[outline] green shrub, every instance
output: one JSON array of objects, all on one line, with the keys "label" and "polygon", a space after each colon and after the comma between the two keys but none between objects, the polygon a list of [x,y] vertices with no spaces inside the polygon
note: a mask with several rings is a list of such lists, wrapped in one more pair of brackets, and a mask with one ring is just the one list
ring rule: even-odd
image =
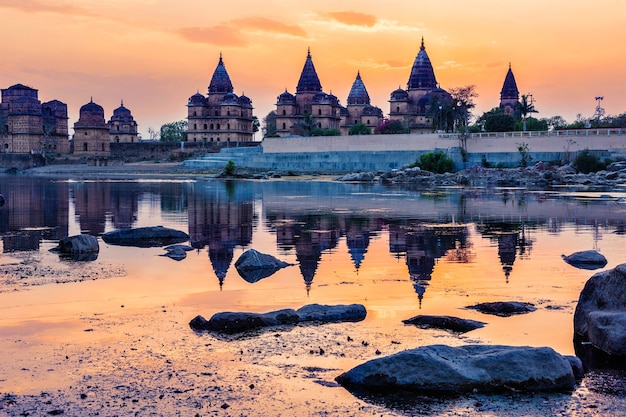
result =
[{"label": "green shrub", "polygon": [[226,164],[224,169],[224,173],[227,175],[231,176],[235,174],[236,168],[235,163],[231,160],[229,160]]},{"label": "green shrub", "polygon": [[599,157],[591,153],[588,148],[583,150],[584,151],[579,152],[573,162],[573,166],[577,172],[587,174],[592,172],[596,172],[602,170],[606,167],[606,164],[601,161]]},{"label": "green shrub", "polygon": [[415,162],[414,166],[417,166],[424,170],[440,174],[447,172],[452,172],[454,169],[454,162],[443,151],[439,151],[425,153],[420,155],[419,160]]}]

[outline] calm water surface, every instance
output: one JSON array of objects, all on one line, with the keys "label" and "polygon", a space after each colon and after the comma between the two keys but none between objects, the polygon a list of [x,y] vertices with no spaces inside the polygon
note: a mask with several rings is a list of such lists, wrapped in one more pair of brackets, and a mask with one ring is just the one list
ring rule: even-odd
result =
[{"label": "calm water surface", "polygon": [[[297,308],[308,303],[363,303],[369,312],[365,324],[392,329],[416,314],[447,314],[489,322],[487,327],[470,333],[473,339],[488,343],[548,345],[565,354],[572,354],[572,315],[581,288],[594,271],[579,270],[564,263],[560,255],[594,248],[608,257],[608,269],[624,262],[626,214],[625,191],[583,192],[567,189],[540,193],[521,189],[442,189],[433,191],[317,181],[249,181],[227,182],[203,179],[192,180],[72,181],[25,177],[0,177],[0,192],[8,200],[0,210],[0,268],[30,255],[40,257],[44,266],[69,262],[48,251],[63,237],[85,232],[97,236],[118,228],[163,225],[188,232],[194,250],[180,263],[162,256],[164,249],[112,246],[100,241],[100,253],[95,261],[70,263],[77,276],[86,268],[124,268],[125,276],[71,283],[33,286],[20,291],[0,291],[0,335],[25,323],[61,324],[76,317],[118,311],[122,305],[128,311],[176,304],[188,319],[199,313],[207,318],[216,311],[266,311],[279,308]],[[233,265],[240,255],[250,247],[294,264],[258,281],[242,278]],[[536,304],[539,310],[527,315],[508,318],[485,316],[464,307],[481,301],[524,300]]]}]

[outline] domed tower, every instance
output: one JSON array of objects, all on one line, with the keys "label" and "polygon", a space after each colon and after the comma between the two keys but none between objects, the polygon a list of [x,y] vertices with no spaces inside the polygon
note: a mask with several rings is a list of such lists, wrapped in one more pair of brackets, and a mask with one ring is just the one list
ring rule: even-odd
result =
[{"label": "domed tower", "polygon": [[128,143],[137,142],[138,140],[137,124],[132,115],[130,110],[125,107],[122,100],[120,107],[114,110],[111,118],[108,123],[110,131],[110,141],[116,143]]},{"label": "domed tower", "polygon": [[[444,109],[448,108],[450,103],[439,102],[436,100],[447,100],[451,97],[446,91],[439,88],[431,61],[426,51],[423,36],[419,51],[413,63],[406,90],[398,89],[391,93],[390,104],[390,119],[401,121],[408,124],[411,132],[426,132],[435,130],[435,115],[437,115],[437,120],[444,119],[446,115],[431,111],[432,105],[440,106]],[[443,123],[439,122],[439,129],[443,128]]]},{"label": "domed tower", "polygon": [[234,88],[223,61],[221,52],[218,63],[208,86],[208,93],[206,97],[198,92],[188,99],[188,134],[187,141],[192,142],[210,142],[217,143],[221,146],[228,146],[232,143],[247,142],[253,141],[253,123],[254,119],[252,101],[244,95],[238,97],[234,92]]},{"label": "domed tower", "polygon": [[504,113],[510,115],[514,114],[517,105],[519,100],[519,92],[514,75],[511,68],[511,64],[509,62],[509,68],[505,77],[504,83],[500,95],[500,108],[504,110]]},{"label": "domed tower", "polygon": [[105,120],[103,108],[92,100],[80,108],[79,119],[74,125],[74,136],[73,140],[74,148],[74,155],[81,156],[87,156],[94,165],[106,165],[110,154],[110,130]]},{"label": "domed tower", "polygon": [[342,134],[348,134],[352,126],[360,123],[372,129],[380,125],[383,118],[383,114],[381,109],[370,104],[370,98],[359,71],[349,93],[347,101],[347,108],[346,117],[342,119]]},{"label": "domed tower", "polygon": [[343,107],[339,104],[339,100],[332,93],[328,94],[322,91],[322,87],[313,62],[309,47],[303,69],[296,87],[295,104],[290,99],[291,94],[286,91],[277,98],[276,132],[282,136],[293,134],[305,135],[310,133],[301,128],[301,123],[306,115],[311,115],[314,119],[316,128],[330,130],[340,130],[341,115]]}]

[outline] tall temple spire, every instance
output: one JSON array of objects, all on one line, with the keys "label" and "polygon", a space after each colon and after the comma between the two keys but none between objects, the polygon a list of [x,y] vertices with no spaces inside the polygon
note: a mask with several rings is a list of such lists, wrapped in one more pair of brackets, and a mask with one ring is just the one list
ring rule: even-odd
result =
[{"label": "tall temple spire", "polygon": [[360,75],[360,70],[351,88],[347,101],[348,105],[370,105],[370,98],[363,82]]},{"label": "tall temple spire", "polygon": [[408,90],[423,89],[427,89],[431,90],[437,88],[438,84],[436,80],[432,65],[424,46],[424,38],[422,37],[420,49],[413,64],[408,84]]},{"label": "tall temple spire", "polygon": [[220,52],[219,62],[210,82],[208,89],[209,94],[216,93],[222,93],[224,94],[233,92],[233,86],[222,59],[222,53]]},{"label": "tall temple spire", "polygon": [[307,54],[307,57],[296,88],[296,93],[316,93],[322,91],[322,87],[314,66],[311,55],[309,46]]},{"label": "tall temple spire", "polygon": [[511,68],[511,63],[509,63],[509,66],[502,89],[500,94],[501,96],[501,100],[506,99],[513,99],[517,101],[519,97],[519,91],[517,87],[515,78]]}]

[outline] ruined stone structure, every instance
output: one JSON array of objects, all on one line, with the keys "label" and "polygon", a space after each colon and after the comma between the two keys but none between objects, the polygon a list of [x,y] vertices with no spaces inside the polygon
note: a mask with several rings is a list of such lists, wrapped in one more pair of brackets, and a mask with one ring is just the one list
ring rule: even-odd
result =
[{"label": "ruined stone structure", "polygon": [[357,124],[362,123],[372,128],[378,126],[382,120],[382,110],[371,105],[369,96],[359,72],[349,94],[347,108],[341,105],[338,98],[331,93],[324,93],[309,50],[294,95],[286,91],[278,96],[276,106],[276,131],[280,136],[297,135],[307,136],[315,129],[340,131],[343,135],[348,134],[351,127]]},{"label": "ruined stone structure", "polygon": [[252,142],[254,137],[253,124],[254,119],[252,101],[244,95],[238,96],[234,92],[233,86],[220,54],[219,62],[208,87],[208,96],[206,97],[198,92],[189,98],[187,106],[188,110],[188,142],[214,142],[228,145],[246,142]]},{"label": "ruined stone structure", "polygon": [[69,152],[67,105],[61,101],[53,100],[42,104],[38,98],[38,90],[21,84],[17,84],[1,90],[0,117],[0,145],[2,153],[23,153],[36,154],[54,153],[65,154]]},{"label": "ruined stone structure", "polygon": [[500,95],[500,103],[499,107],[503,110],[505,114],[512,115],[514,114],[518,104],[519,100],[519,92],[514,75],[511,68],[511,66],[509,63],[509,68],[507,73],[505,79]]},{"label": "ruined stone structure", "polygon": [[423,37],[420,49],[414,61],[411,71],[406,90],[399,88],[391,93],[389,119],[401,121],[412,132],[429,132],[445,128],[443,118],[443,110],[451,107],[452,98],[448,92],[440,88],[437,82],[431,62],[426,52]]},{"label": "ruined stone structure", "polygon": [[116,143],[132,143],[138,141],[138,137],[137,124],[132,115],[130,110],[125,107],[122,100],[120,107],[114,110],[111,118],[107,123],[110,130],[110,141]]},{"label": "ruined stone structure", "polygon": [[74,132],[73,142],[74,148],[73,153],[77,156],[85,156],[95,165],[106,165],[110,156],[110,127],[105,121],[103,108],[92,100],[80,108],[79,119],[74,125]]}]

